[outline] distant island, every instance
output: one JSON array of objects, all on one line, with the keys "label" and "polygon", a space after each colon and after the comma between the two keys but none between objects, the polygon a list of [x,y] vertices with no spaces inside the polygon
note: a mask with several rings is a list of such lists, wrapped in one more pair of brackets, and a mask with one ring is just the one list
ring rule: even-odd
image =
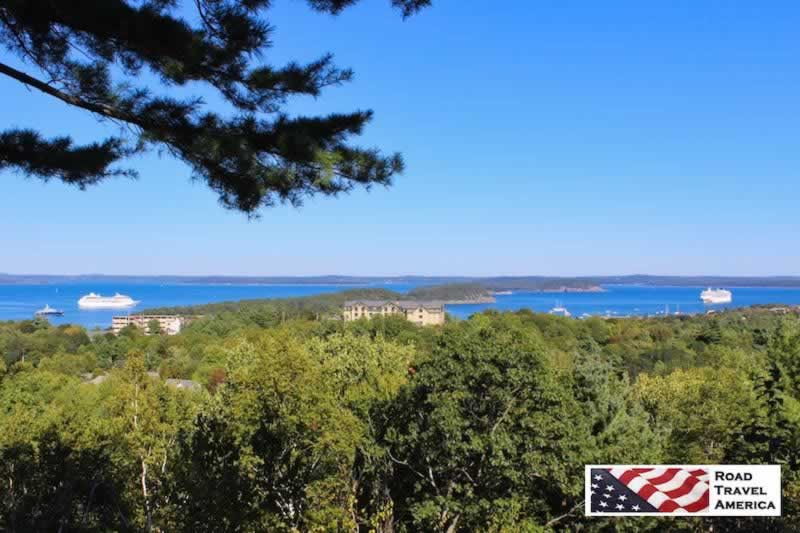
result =
[{"label": "distant island", "polygon": [[170,275],[156,276],[91,274],[79,275],[33,275],[0,273],[0,284],[16,284],[89,283],[96,282],[183,284],[270,285],[307,285],[382,286],[396,284],[416,284],[427,288],[448,285],[468,285],[482,288],[491,293],[502,291],[552,292],[602,292],[604,285],[632,285],[662,287],[670,286],[681,287],[724,287],[731,288],[754,287],[795,288],[800,287],[800,276],[743,277],[731,276],[669,276],[637,275],[567,277],[549,276],[505,276],[483,277],[457,276],[355,276],[333,275],[311,276],[190,276]]},{"label": "distant island", "polygon": [[438,301],[447,304],[471,304],[494,303],[496,300],[491,291],[485,286],[481,284],[444,284],[446,285],[425,286],[416,288],[405,294],[401,295],[400,299],[406,299],[422,301]]}]

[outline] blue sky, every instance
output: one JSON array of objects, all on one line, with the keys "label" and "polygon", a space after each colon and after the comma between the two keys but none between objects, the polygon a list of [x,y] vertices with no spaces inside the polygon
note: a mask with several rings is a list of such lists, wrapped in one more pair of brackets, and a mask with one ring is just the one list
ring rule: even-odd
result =
[{"label": "blue sky", "polygon": [[[404,22],[387,1],[369,0],[335,18],[312,12],[299,0],[277,0],[268,18],[277,28],[268,61],[310,60],[330,50],[339,65],[355,69],[356,81],[313,98],[293,101],[292,112],[313,113],[370,108],[377,114],[358,144],[404,153],[408,169],[391,188],[356,192],[334,199],[309,199],[300,210],[287,206],[262,211],[258,221],[221,208],[209,188],[191,181],[187,167],[155,152],[130,162],[142,175],[137,181],[113,180],[83,192],[55,183],[48,184],[0,173],[0,272],[45,273],[293,275],[332,274],[582,275],[631,273],[761,275],[800,274],[800,219],[797,206],[800,171],[800,42],[797,38],[800,10],[798,2],[588,1],[435,0],[435,6]],[[34,126],[51,135],[68,134],[83,142],[114,131],[110,126],[0,77],[2,126]]]}]

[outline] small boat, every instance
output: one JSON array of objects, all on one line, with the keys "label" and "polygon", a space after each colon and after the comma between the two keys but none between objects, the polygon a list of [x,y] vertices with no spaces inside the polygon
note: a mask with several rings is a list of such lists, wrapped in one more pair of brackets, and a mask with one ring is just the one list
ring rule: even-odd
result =
[{"label": "small boat", "polygon": [[512,295],[513,293],[512,291],[508,290],[501,290],[493,292],[494,295]]},{"label": "small boat", "polygon": [[571,317],[571,313],[564,307],[560,305],[555,306],[557,307],[552,308],[548,313],[556,316],[567,317]]},{"label": "small boat", "polygon": [[63,316],[63,311],[56,309],[50,307],[47,303],[45,307],[35,312],[35,316]]}]

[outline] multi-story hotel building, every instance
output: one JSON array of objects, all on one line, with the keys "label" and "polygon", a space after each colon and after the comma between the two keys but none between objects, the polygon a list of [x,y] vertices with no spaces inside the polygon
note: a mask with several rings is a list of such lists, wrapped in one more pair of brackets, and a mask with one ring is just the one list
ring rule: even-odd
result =
[{"label": "multi-story hotel building", "polygon": [[149,326],[150,322],[154,320],[158,322],[162,333],[169,335],[174,335],[180,332],[183,326],[198,318],[197,316],[163,315],[124,315],[122,316],[114,316],[112,319],[112,333],[117,334],[125,327],[131,325],[135,326],[143,330],[146,334],[150,335]]},{"label": "multi-story hotel building", "polygon": [[421,325],[436,325],[445,323],[445,311],[443,302],[422,301],[384,300],[353,300],[344,302],[343,312],[344,320],[349,321],[380,316],[401,315],[411,322]]}]

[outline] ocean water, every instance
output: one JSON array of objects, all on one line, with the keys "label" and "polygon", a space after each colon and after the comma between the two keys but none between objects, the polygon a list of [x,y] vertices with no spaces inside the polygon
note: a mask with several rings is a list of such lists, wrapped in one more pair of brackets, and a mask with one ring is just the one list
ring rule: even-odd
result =
[{"label": "ocean water", "polygon": [[[46,305],[65,312],[61,317],[52,316],[48,318],[53,324],[79,324],[90,329],[97,327],[108,328],[114,315],[134,313],[150,308],[202,304],[215,302],[236,301],[244,299],[278,298],[306,296],[340,291],[355,287],[344,285],[256,285],[234,284],[195,284],[123,283],[103,281],[90,283],[14,284],[0,285],[0,321],[31,319],[35,312]],[[83,310],[78,307],[78,299],[91,292],[111,297],[117,292],[131,297],[139,302],[136,306],[124,309]],[[411,286],[399,284],[386,284],[386,288],[403,292],[409,290]]]},{"label": "ocean water", "polygon": [[800,288],[730,288],[733,298],[731,303],[719,305],[704,305],[700,300],[700,293],[707,287],[660,287],[617,285],[604,286],[605,292],[567,293],[547,293],[515,292],[510,295],[497,295],[495,304],[447,306],[451,314],[463,318],[486,309],[495,309],[503,311],[527,308],[539,312],[546,312],[557,306],[564,306],[574,318],[589,315],[614,316],[655,316],[679,312],[685,314],[703,313],[711,309],[719,310],[750,306],[756,304],[791,304],[800,305]]},{"label": "ocean water", "polygon": [[[74,323],[90,328],[110,326],[112,315],[140,311],[147,308],[199,304],[257,298],[278,298],[313,295],[341,291],[350,288],[368,286],[320,285],[277,285],[118,283],[104,281],[93,283],[61,283],[30,285],[0,285],[0,320],[19,320],[32,318],[35,311],[47,305],[64,311],[64,316],[49,318],[55,324]],[[457,317],[464,318],[486,309],[515,310],[526,308],[545,313],[557,305],[565,306],[574,317],[589,315],[618,316],[673,314],[677,311],[687,314],[760,304],[789,304],[800,305],[800,288],[733,288],[733,303],[706,307],[698,298],[704,287],[605,286],[605,292],[593,293],[547,293],[515,292],[510,295],[498,295],[494,304],[447,305],[447,311]],[[78,298],[90,292],[110,296],[117,292],[128,295],[141,303],[127,310],[80,310],[77,305]],[[416,285],[393,283],[382,285],[368,285],[404,292]]]}]

